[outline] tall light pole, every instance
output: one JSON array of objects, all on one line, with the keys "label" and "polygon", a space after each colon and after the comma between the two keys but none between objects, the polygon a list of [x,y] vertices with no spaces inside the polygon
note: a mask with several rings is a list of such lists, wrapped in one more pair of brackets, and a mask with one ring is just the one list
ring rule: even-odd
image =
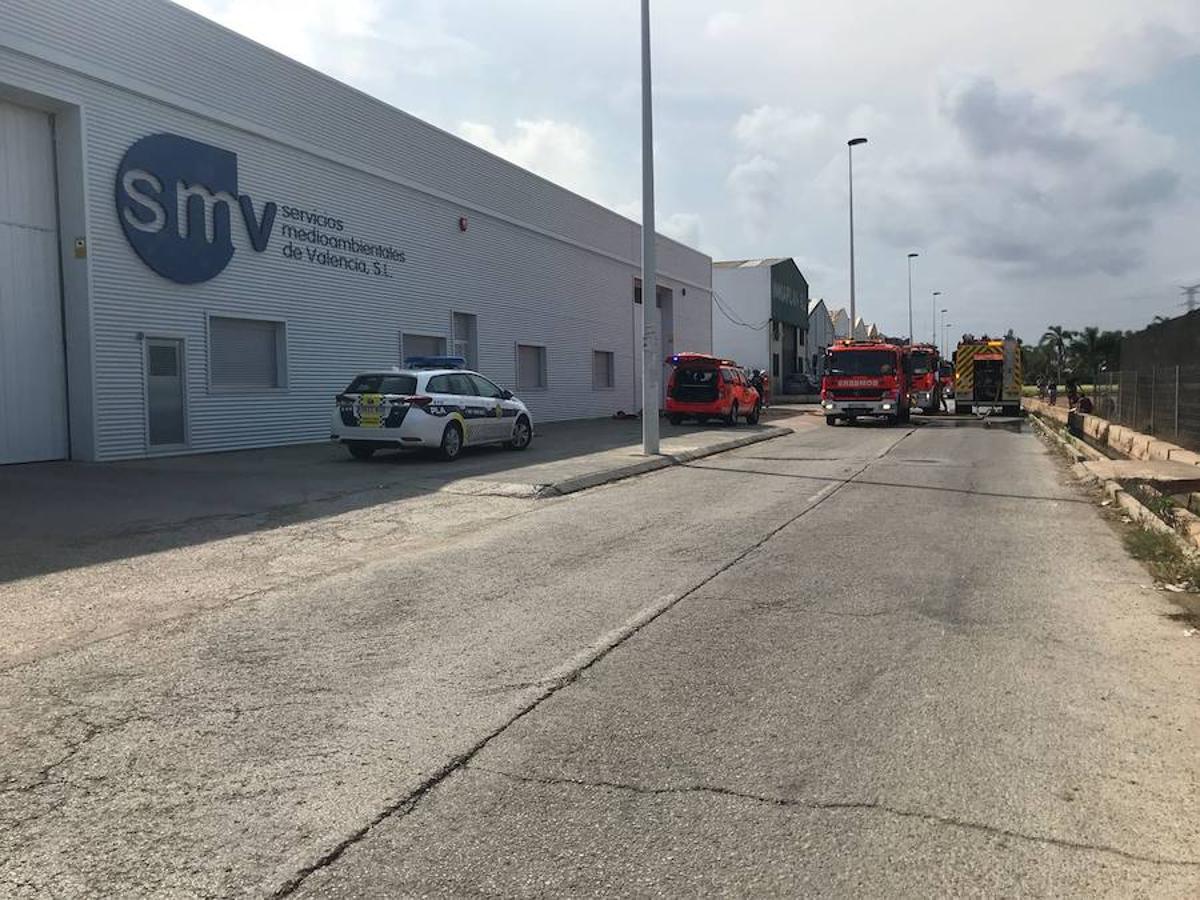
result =
[{"label": "tall light pole", "polygon": [[642,430],[644,455],[657,455],[659,451],[659,399],[658,390],[659,360],[656,277],[653,130],[651,75],[650,10],[649,0],[641,0],[642,90],[642,188],[643,196],[642,219],[642,345],[643,367],[642,390]]},{"label": "tall light pole", "polygon": [[908,316],[909,320],[908,339],[910,347],[913,342],[913,321],[912,298],[912,261],[920,255],[915,252],[911,252],[907,254],[908,262]]},{"label": "tall light pole", "polygon": [[948,334],[950,329],[952,328],[952,323],[947,322],[943,326],[945,348],[949,352],[950,350]]},{"label": "tall light pole", "polygon": [[933,337],[933,345],[936,349],[938,345],[937,316],[937,298],[941,295],[942,291],[932,291],[932,298],[931,321],[931,326]]},{"label": "tall light pole", "polygon": [[[943,308],[941,311],[941,320],[943,324],[942,328],[939,334],[944,337],[945,333],[945,316],[949,309]],[[944,356],[946,351],[948,353],[948,347],[943,347],[942,355]]]},{"label": "tall light pole", "polygon": [[849,203],[850,262],[850,337],[853,338],[856,318],[855,254],[854,245],[854,214],[853,191],[853,147],[868,143],[866,138],[860,137],[848,140]]}]

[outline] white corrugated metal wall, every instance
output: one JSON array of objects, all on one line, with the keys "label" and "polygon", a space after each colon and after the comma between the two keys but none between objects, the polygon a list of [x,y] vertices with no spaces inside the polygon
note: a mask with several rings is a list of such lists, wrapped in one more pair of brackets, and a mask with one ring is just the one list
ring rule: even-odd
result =
[{"label": "white corrugated metal wall", "polygon": [[55,197],[52,122],[48,114],[0,100],[0,464],[61,459],[67,455],[67,407]]},{"label": "white corrugated metal wall", "polygon": [[770,341],[769,322],[771,315],[771,298],[770,265],[752,266],[717,266],[713,268],[713,289],[727,313],[714,306],[712,317],[712,345],[715,354],[734,359],[743,365],[770,371]]},{"label": "white corrugated metal wall", "polygon": [[[63,0],[15,0],[0,38],[0,81],[79,104],[85,113],[92,318],[94,324],[97,457],[113,459],[146,453],[142,339],[169,336],[185,340],[190,450],[224,449],[320,439],[326,435],[329,400],[358,368],[397,364],[400,332],[449,335],[454,311],[477,315],[480,368],[507,385],[515,382],[516,343],[547,345],[549,389],[524,395],[539,420],[601,415],[636,407],[633,380],[635,340],[629,326],[639,229],[634,223],[161,0],[78,4]],[[325,213],[345,221],[345,234],[399,247],[408,259],[386,280],[284,258],[281,214],[266,252],[252,250],[236,209],[233,213],[234,258],[220,275],[200,285],[176,285],[140,262],[122,233],[113,203],[114,177],[123,152],[137,140],[158,131],[184,135],[237,153],[240,191],[251,196],[258,211],[266,201]],[[221,391],[208,385],[207,317],[211,315],[267,317],[287,322],[287,387],[274,391]],[[674,289],[675,347],[711,347],[710,261],[700,253],[659,238],[661,281]],[[609,392],[592,389],[592,350],[616,353],[616,387]],[[457,227],[462,214],[470,220],[465,233]]]}]

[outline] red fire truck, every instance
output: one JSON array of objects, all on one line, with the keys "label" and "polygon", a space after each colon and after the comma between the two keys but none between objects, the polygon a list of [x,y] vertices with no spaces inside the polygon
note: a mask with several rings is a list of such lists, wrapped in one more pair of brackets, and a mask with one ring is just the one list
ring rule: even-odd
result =
[{"label": "red fire truck", "polygon": [[939,350],[931,344],[914,344],[906,350],[912,407],[920,410],[926,414],[937,414],[940,405]]},{"label": "red fire truck", "polygon": [[911,401],[903,347],[880,340],[857,340],[839,339],[827,352],[822,382],[821,403],[828,425],[835,425],[839,419],[853,424],[861,416],[883,417],[889,424],[909,421]]}]

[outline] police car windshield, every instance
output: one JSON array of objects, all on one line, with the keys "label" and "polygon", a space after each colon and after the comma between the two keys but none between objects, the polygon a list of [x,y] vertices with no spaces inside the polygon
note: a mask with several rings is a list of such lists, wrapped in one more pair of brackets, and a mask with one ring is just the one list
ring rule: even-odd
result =
[{"label": "police car windshield", "polygon": [[406,395],[413,395],[416,390],[416,377],[411,375],[370,374],[357,376],[344,393],[358,394],[367,393]]},{"label": "police car windshield", "polygon": [[895,374],[895,354],[886,351],[856,350],[845,350],[829,353],[828,374],[835,375],[879,376]]}]

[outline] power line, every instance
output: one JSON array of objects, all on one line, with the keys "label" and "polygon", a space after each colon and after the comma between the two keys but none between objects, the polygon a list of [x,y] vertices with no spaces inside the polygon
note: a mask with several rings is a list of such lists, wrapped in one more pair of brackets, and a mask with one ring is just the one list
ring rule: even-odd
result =
[{"label": "power line", "polygon": [[742,327],[757,331],[762,331],[771,323],[769,318],[758,325],[753,325],[738,318],[724,306],[724,302],[719,293],[713,290],[712,295],[718,310],[733,324]]}]

